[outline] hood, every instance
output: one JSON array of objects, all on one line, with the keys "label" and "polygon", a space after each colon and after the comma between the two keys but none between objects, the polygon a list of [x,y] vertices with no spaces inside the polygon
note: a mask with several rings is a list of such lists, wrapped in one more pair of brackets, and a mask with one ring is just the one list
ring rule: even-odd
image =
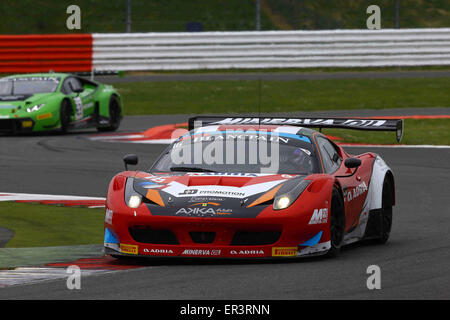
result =
[{"label": "hood", "polygon": [[154,215],[197,217],[231,217],[235,218],[250,217],[256,217],[263,209],[272,204],[274,198],[280,189],[286,190],[302,181],[304,176],[280,174],[234,174],[212,173],[148,174],[139,172],[134,178],[134,190],[143,196],[150,212]]},{"label": "hood", "polygon": [[13,117],[16,112],[23,112],[26,108],[31,107],[37,104],[43,103],[47,98],[54,93],[39,93],[41,94],[27,95],[4,96],[0,96],[0,118]]}]

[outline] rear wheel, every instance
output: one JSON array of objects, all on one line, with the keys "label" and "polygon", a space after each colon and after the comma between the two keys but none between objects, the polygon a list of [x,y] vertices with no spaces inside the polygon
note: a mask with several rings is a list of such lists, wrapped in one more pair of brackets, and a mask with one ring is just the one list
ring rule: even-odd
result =
[{"label": "rear wheel", "polygon": [[339,192],[336,187],[334,187],[332,193],[331,207],[330,216],[330,241],[331,247],[327,253],[327,257],[334,257],[338,255],[343,241],[344,236],[345,224],[345,209],[343,200]]},{"label": "rear wheel", "polygon": [[72,108],[71,104],[69,100],[63,100],[61,104],[60,111],[60,116],[61,130],[63,133],[67,133],[68,131],[71,120]]},{"label": "rear wheel", "polygon": [[118,97],[113,95],[110,99],[109,106],[109,122],[108,126],[104,127],[98,127],[97,130],[101,132],[113,131],[117,130],[120,125],[121,119],[121,110],[120,103]]},{"label": "rear wheel", "polygon": [[381,228],[379,238],[375,239],[377,243],[384,244],[387,242],[389,238],[392,225],[393,211],[393,201],[394,197],[393,192],[393,186],[388,176],[386,176],[383,183],[382,197],[381,220]]}]

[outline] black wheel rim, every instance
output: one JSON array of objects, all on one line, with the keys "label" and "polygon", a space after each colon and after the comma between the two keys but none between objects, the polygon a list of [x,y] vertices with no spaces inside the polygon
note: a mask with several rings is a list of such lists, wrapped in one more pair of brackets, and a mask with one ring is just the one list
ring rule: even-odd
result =
[{"label": "black wheel rim", "polygon": [[70,110],[66,100],[62,106],[62,110],[60,118],[62,128],[64,131],[67,130],[69,124],[71,119],[70,118]]},{"label": "black wheel rim", "polygon": [[343,207],[341,201],[336,197],[338,196],[333,196],[331,208],[330,234],[331,243],[333,247],[339,247],[342,242],[344,231],[344,225],[345,221],[342,214]]},{"label": "black wheel rim", "polygon": [[383,238],[387,238],[389,236],[392,224],[392,206],[391,193],[390,188],[388,184],[384,184],[383,188],[382,201],[382,226]]},{"label": "black wheel rim", "polygon": [[116,127],[119,125],[120,119],[120,108],[119,108],[117,100],[113,98],[111,101],[110,110],[110,123],[112,127]]}]

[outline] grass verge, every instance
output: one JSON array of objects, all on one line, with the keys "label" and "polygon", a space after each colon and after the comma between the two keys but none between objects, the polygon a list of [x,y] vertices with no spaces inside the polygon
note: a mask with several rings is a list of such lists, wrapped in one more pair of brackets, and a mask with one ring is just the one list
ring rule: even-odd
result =
[{"label": "grass verge", "polygon": [[418,72],[423,71],[423,72],[440,71],[450,71],[450,66],[444,65],[440,66],[394,66],[372,67],[321,67],[299,68],[261,68],[243,69],[239,68],[217,69],[207,69],[185,70],[158,70],[136,71],[122,71],[121,76],[134,75],[146,75],[169,74],[206,74],[251,73],[307,73],[337,73],[350,72],[348,73],[357,72],[377,72],[381,73],[386,72],[401,72],[414,71]]},{"label": "grass verge", "polygon": [[271,81],[211,81],[117,83],[115,86],[123,96],[126,115],[167,114],[183,114],[222,113],[235,112],[239,113],[252,112],[281,112],[358,109],[413,108],[436,107],[447,107],[450,100],[450,78],[437,78],[379,79],[341,79],[319,80]]},{"label": "grass verge", "polygon": [[103,241],[103,233],[104,209],[94,209],[67,207],[62,207],[50,205],[30,204],[7,202],[0,202],[0,226],[7,228],[14,231],[14,237],[6,244],[6,248],[33,247],[82,245],[91,244],[101,244]]},{"label": "grass verge", "polygon": [[[416,145],[450,145],[450,119],[427,119],[423,120],[413,119],[406,119],[404,123],[404,135],[401,144]],[[364,131],[351,130],[333,129],[323,129],[321,133],[342,138],[342,139],[335,142],[361,143],[380,144],[396,144],[395,132],[386,132]]]}]

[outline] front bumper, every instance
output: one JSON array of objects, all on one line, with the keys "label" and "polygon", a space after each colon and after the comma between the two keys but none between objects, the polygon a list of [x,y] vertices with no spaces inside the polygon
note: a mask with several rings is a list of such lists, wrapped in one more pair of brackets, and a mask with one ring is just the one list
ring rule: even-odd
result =
[{"label": "front bumper", "polygon": [[29,118],[17,118],[15,119],[0,119],[0,133],[12,134],[21,133],[28,133],[32,132],[35,125],[35,123],[33,119]]},{"label": "front bumper", "polygon": [[325,254],[330,249],[329,232],[329,224],[315,225],[308,225],[310,216],[306,215],[302,218],[291,216],[287,214],[283,216],[266,216],[254,218],[197,218],[152,216],[145,213],[127,214],[114,213],[107,209],[107,222],[105,222],[105,237],[104,241],[105,253],[118,256],[155,257],[248,258],[284,258]]}]

